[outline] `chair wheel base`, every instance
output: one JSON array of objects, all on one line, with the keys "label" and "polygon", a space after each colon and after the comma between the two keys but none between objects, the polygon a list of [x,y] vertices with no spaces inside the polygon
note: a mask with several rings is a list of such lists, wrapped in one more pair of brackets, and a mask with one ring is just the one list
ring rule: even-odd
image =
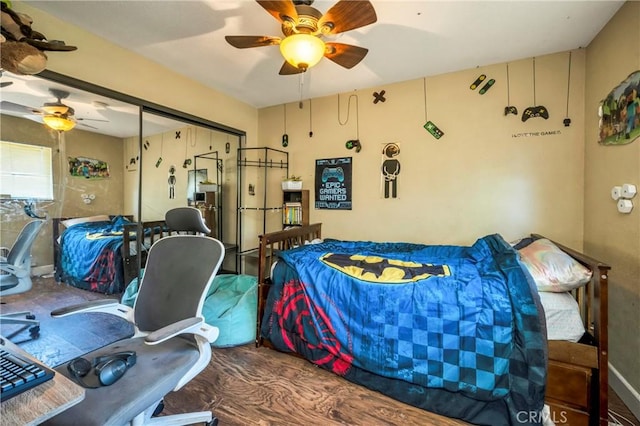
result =
[{"label": "chair wheel base", "polygon": [[27,314],[29,315],[26,315],[26,319],[30,320],[34,320],[36,319],[35,315],[31,314]]}]

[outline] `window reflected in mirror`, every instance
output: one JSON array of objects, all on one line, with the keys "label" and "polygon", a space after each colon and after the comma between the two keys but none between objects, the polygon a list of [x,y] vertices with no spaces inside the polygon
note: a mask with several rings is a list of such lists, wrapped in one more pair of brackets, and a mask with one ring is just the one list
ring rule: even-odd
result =
[{"label": "window reflected in mirror", "polygon": [[[36,170],[31,162],[29,173],[47,175],[51,181],[46,195],[31,194],[3,188],[0,192],[3,222],[0,238],[1,246],[10,246],[24,225],[36,217],[48,218],[49,224],[44,226],[32,251],[34,265],[57,265],[51,242],[56,237],[53,224],[68,218],[123,216],[135,221],[163,220],[166,211],[173,207],[191,205],[198,206],[214,225],[212,234],[230,246],[236,241],[235,210],[236,191],[235,160],[241,137],[214,123],[184,114],[154,113],[141,105],[128,102],[132,99],[106,89],[96,91],[94,86],[46,71],[40,76],[16,75],[4,72],[0,110],[0,140],[19,146],[34,147],[50,154],[49,169]],[[208,198],[194,199],[200,182],[216,184]],[[216,161],[196,160],[197,156],[214,152],[219,156]],[[13,167],[3,167],[3,172],[10,170],[20,174],[19,165],[26,162],[15,161]],[[3,141],[3,162],[10,157],[6,155]],[[226,268],[234,271],[233,264]]]}]

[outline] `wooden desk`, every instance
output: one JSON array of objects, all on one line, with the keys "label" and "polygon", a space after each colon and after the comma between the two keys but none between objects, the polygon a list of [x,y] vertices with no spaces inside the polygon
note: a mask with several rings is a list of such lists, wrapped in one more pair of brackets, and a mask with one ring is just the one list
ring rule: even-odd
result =
[{"label": "wooden desk", "polygon": [[[20,394],[0,404],[0,417],[2,424],[13,425],[37,425],[83,400],[85,395],[85,389],[60,374],[56,373],[52,379]],[[7,350],[15,352],[33,360],[34,358],[4,337],[3,342]]]}]

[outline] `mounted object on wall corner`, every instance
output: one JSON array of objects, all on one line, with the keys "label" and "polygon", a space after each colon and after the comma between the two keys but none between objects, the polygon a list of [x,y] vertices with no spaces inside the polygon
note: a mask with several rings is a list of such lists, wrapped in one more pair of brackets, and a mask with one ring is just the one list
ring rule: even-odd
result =
[{"label": "mounted object on wall corner", "polygon": [[610,92],[600,104],[598,110],[598,114],[600,118],[599,125],[599,134],[598,143],[605,145],[622,145],[630,143],[640,136],[640,69],[631,74]]},{"label": "mounted object on wall corner", "polygon": [[633,204],[631,199],[634,198],[637,192],[637,188],[636,185],[630,184],[624,184],[621,186],[614,186],[611,190],[611,195],[612,199],[617,201],[616,205],[619,213],[627,214],[631,212],[633,208]]}]

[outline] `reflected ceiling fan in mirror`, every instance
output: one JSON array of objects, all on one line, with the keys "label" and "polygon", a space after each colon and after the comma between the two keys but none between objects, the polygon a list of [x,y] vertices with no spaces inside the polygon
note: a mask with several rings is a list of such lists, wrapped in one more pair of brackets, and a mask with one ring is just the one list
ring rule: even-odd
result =
[{"label": "reflected ceiling fan in mirror", "polygon": [[324,14],[310,6],[314,0],[275,0],[271,1],[257,0],[255,1],[280,22],[284,38],[267,36],[225,36],[226,42],[239,49],[278,45],[285,61],[279,72],[280,76],[302,73],[319,62],[323,56],[347,69],[353,68],[366,56],[368,49],[343,43],[325,42],[323,38],[359,28],[376,22],[377,18],[373,5],[367,0],[340,0]]},{"label": "reflected ceiling fan in mirror", "polygon": [[69,97],[69,92],[63,90],[51,88],[49,91],[56,100],[55,102],[46,102],[42,107],[38,108],[28,106],[2,100],[0,109],[25,114],[26,118],[35,119],[31,116],[36,116],[35,120],[42,122],[50,128],[59,131],[67,131],[72,130],[77,124],[94,129],[96,128],[85,123],[77,123],[80,121],[97,121],[106,122],[109,120],[83,118],[75,117],[75,110],[71,107],[63,103],[62,99]]}]

